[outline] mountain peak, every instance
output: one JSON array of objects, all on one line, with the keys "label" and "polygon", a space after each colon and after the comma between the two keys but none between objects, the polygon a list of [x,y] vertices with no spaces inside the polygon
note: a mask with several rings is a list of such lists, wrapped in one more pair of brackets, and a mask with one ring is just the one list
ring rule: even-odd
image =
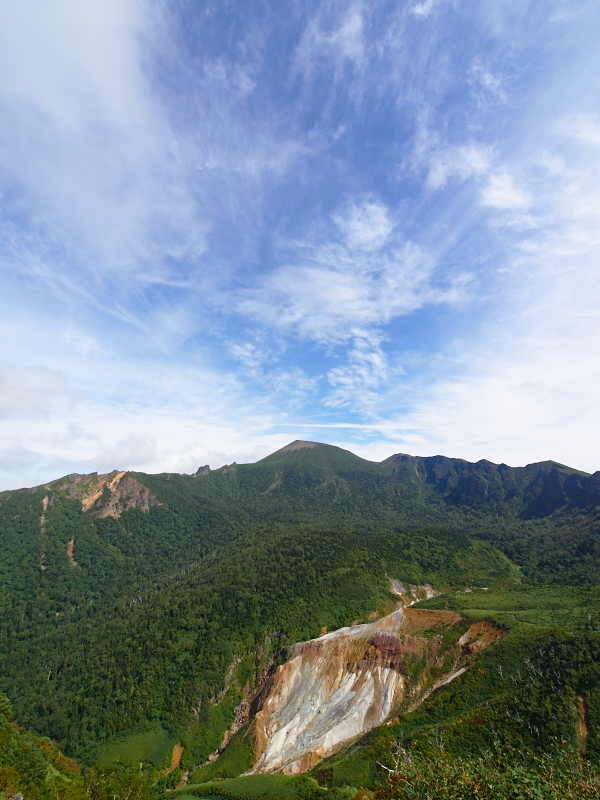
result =
[{"label": "mountain peak", "polygon": [[288,444],[256,463],[261,463],[265,461],[277,461],[282,458],[288,458],[290,453],[302,450],[311,450],[317,448],[322,449],[330,446],[311,441],[301,440],[294,440]]},{"label": "mountain peak", "polygon": [[305,448],[314,448],[318,443],[310,441],[300,440],[294,440],[294,441],[275,452],[282,453]]},{"label": "mountain peak", "polygon": [[378,466],[374,463],[366,461],[353,453],[337,446],[318,442],[302,440],[295,440],[256,463],[261,464],[269,464],[280,463],[295,467],[299,467],[312,469],[325,470],[328,475],[337,474],[346,470],[365,470],[370,471]]}]

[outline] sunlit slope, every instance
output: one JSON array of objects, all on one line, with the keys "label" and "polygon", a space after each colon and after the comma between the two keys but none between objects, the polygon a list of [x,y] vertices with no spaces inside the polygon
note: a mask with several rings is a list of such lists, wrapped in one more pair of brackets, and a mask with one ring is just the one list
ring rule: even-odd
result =
[{"label": "sunlit slope", "polygon": [[521,586],[513,589],[462,594],[455,593],[424,602],[420,608],[459,612],[468,620],[487,619],[508,630],[507,636],[481,653],[475,665],[451,683],[441,688],[412,712],[401,711],[392,721],[320,765],[314,774],[325,785],[373,786],[385,780],[385,771],[378,766],[378,762],[388,763],[390,743],[395,740],[414,753],[454,759],[485,755],[487,761],[495,756],[507,763],[513,754],[523,755],[541,752],[545,754],[570,753],[574,764],[581,756],[600,765],[600,592],[597,587],[571,588],[534,588]]},{"label": "sunlit slope", "polygon": [[[498,550],[461,534],[431,528],[401,533],[385,532],[360,533],[347,526],[291,526],[273,523],[251,528],[235,540],[211,552],[186,568],[160,575],[127,595],[124,587],[118,600],[100,597],[90,604],[61,605],[58,586],[46,598],[32,597],[18,622],[6,627],[8,648],[3,654],[2,679],[22,722],[57,739],[73,753],[79,753],[82,746],[159,719],[170,731],[197,722],[186,748],[186,758],[204,760],[220,743],[241,687],[266,665],[271,654],[291,643],[316,637],[324,627],[333,629],[394,607],[388,576],[409,584],[429,582],[441,587],[517,583],[518,573]],[[225,697],[226,675],[235,660],[236,669],[233,695]]]},{"label": "sunlit slope", "polygon": [[439,457],[425,458],[397,455],[378,465],[330,445],[296,442],[255,464],[231,465],[199,475],[150,475],[115,471],[103,476],[67,476],[39,488],[0,494],[0,598],[0,687],[10,695],[21,722],[62,742],[72,754],[118,733],[161,724],[171,731],[184,730],[190,719],[198,723],[183,758],[202,758],[219,745],[244,681],[250,680],[278,648],[386,609],[391,600],[388,577],[445,587],[510,585],[521,577],[506,555],[520,566],[527,582],[594,583],[600,571],[597,478],[548,462],[519,469]]},{"label": "sunlit slope", "polygon": [[254,523],[344,522],[368,531],[372,526],[401,531],[430,524],[454,529],[493,543],[521,566],[528,579],[576,583],[595,581],[600,570],[599,473],[591,476],[548,462],[517,468],[441,457],[421,458],[397,454],[379,465],[329,445],[285,447],[257,464],[228,466],[203,475],[111,473],[108,480],[66,478],[32,490],[2,493],[0,501],[0,586],[17,610],[32,595],[73,603],[106,600],[130,593],[149,579],[173,569],[184,569],[213,550],[238,538]]}]

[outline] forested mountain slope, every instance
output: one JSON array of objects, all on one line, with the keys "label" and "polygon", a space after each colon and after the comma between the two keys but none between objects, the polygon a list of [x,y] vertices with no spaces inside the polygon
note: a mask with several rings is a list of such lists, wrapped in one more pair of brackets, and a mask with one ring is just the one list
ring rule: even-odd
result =
[{"label": "forested mountain slope", "polygon": [[75,757],[93,762],[102,743],[133,731],[162,731],[185,745],[181,769],[196,766],[218,747],[245,691],[252,691],[275,658],[285,659],[285,647],[395,607],[389,579],[412,585],[428,583],[443,591],[483,588],[505,590],[520,584],[594,585],[600,573],[600,473],[589,475],[548,461],[519,468],[440,457],[422,458],[398,454],[377,465],[330,445],[296,442],[255,464],[233,465],[195,475],[123,473],[66,477],[37,488],[0,493],[0,688],[10,697],[18,721],[41,734],[53,737]]}]

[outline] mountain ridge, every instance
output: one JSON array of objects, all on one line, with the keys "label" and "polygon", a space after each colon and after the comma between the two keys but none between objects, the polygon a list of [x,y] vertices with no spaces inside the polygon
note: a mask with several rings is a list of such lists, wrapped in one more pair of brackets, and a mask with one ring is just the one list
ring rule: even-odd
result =
[{"label": "mountain ridge", "polygon": [[[474,467],[479,472],[529,476],[535,473],[546,473],[555,471],[568,476],[576,476],[584,480],[593,478],[600,483],[600,470],[590,473],[550,460],[529,463],[524,466],[512,467],[503,463],[497,464],[486,459],[471,462],[466,459],[441,455],[425,456],[416,456],[404,453],[395,453],[378,462],[367,460],[347,449],[325,443],[303,440],[295,440],[256,462],[225,465],[214,470],[204,465],[190,477],[196,477],[218,472],[227,473],[234,469],[257,467],[274,464],[280,461],[289,462],[290,457],[306,462],[322,462],[321,454],[327,454],[329,461],[333,461],[334,465],[355,466],[361,465],[368,470],[379,467],[389,471],[393,474],[399,474],[399,466],[408,463],[420,475],[419,466],[423,467],[429,479],[437,472],[461,469],[472,471]],[[11,491],[34,491],[42,487],[47,489],[69,479],[73,485],[83,480],[87,481],[119,475],[143,475],[148,474],[133,470],[116,470],[99,476],[97,472],[85,474],[72,473],[33,487],[26,487],[16,490],[4,490],[1,494]],[[164,473],[149,473],[159,475],[177,475],[181,473]],[[299,453],[306,450],[314,452]]]},{"label": "mountain ridge", "polygon": [[[350,450],[326,443],[297,439],[257,461],[240,464],[234,462],[212,470],[206,465],[199,470],[221,471],[233,466],[241,466],[246,467],[266,463],[270,463],[289,453],[300,450],[324,449],[347,455],[367,465],[374,465],[386,467],[400,460],[410,460],[414,462],[438,462],[442,461],[473,466],[488,465],[496,469],[519,470],[527,470],[534,467],[544,467],[555,468],[586,477],[594,475],[600,475],[600,470],[593,473],[589,473],[552,460],[546,460],[538,462],[531,462],[523,466],[512,467],[504,463],[498,463],[483,459],[473,461],[460,457],[447,456],[440,454],[429,456],[421,456],[404,453],[394,453],[380,461],[372,461],[357,455]],[[43,487],[47,488],[52,484],[69,479],[92,478],[99,475],[98,471],[89,473],[70,473],[35,486],[1,490],[0,494],[12,491],[29,491]],[[146,474],[136,470],[126,470],[115,469],[102,475],[116,475],[120,472]],[[208,474],[207,472],[195,472],[190,477]],[[149,474],[186,474],[184,473],[162,473],[148,473]]]}]

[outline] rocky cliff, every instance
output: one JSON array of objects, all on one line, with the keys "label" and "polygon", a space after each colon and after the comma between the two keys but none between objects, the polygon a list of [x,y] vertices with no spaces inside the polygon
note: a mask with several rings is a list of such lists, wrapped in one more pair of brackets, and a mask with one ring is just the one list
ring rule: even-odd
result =
[{"label": "rocky cliff", "polygon": [[270,692],[253,722],[256,762],[250,773],[270,772],[299,773],[309,769],[343,745],[385,722],[396,712],[416,708],[432,691],[455,678],[468,668],[475,653],[504,634],[504,630],[490,622],[482,621],[467,628],[459,614],[451,611],[433,611],[410,608],[400,608],[391,614],[373,623],[345,628],[326,634],[317,639],[295,645],[286,663],[277,669]]},{"label": "rocky cliff", "polygon": [[161,505],[148,489],[137,480],[126,473],[115,470],[107,474],[92,473],[87,475],[72,474],[50,484],[46,488],[50,489],[71,499],[76,498],[81,500],[83,511],[89,512],[100,518],[107,517],[118,518],[123,512],[132,508],[139,508],[143,511],[148,511],[151,506]]}]

